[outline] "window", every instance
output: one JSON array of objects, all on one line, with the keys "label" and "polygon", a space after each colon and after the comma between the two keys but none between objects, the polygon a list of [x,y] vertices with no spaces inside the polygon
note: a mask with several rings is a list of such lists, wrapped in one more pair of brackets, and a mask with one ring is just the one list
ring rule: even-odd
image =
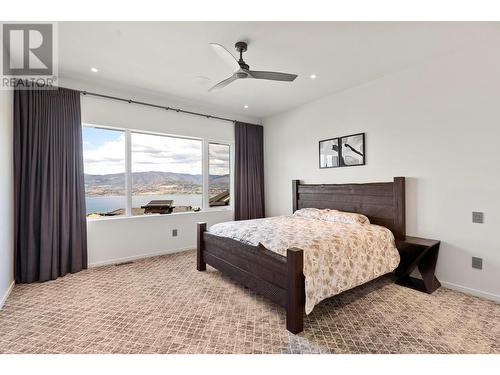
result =
[{"label": "window", "polygon": [[208,178],[209,187],[208,191],[209,195],[209,207],[229,205],[230,201],[230,146],[226,144],[209,143],[209,180]]},{"label": "window", "polygon": [[146,133],[137,131],[107,128],[84,125],[82,133],[83,139],[85,182],[87,217],[118,216],[134,216],[155,213],[171,213],[196,211],[230,205],[231,181],[230,167],[231,145],[204,140]]},{"label": "window", "polygon": [[132,162],[132,215],[144,214],[144,206],[154,200],[172,200],[174,206],[173,210],[178,212],[198,210],[203,206],[202,141],[189,139],[138,133],[133,132],[131,136]]},{"label": "window", "polygon": [[86,195],[86,210],[87,216],[94,217],[109,215],[116,216],[125,214],[126,210],[125,177],[125,132],[121,131],[90,127],[83,127],[83,142],[85,193]]}]

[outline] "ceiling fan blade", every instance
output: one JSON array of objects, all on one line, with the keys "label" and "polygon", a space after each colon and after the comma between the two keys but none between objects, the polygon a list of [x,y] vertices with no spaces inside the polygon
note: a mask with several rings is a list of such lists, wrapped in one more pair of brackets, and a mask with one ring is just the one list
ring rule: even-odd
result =
[{"label": "ceiling fan blade", "polygon": [[262,79],[280,81],[289,81],[289,82],[293,81],[297,78],[297,74],[282,73],[278,72],[260,71],[249,71],[249,75],[250,74],[252,78],[258,79]]},{"label": "ceiling fan blade", "polygon": [[209,44],[217,55],[230,67],[235,71],[240,69],[240,66],[238,62],[234,56],[226,49],[221,45],[216,43],[209,43]]},{"label": "ceiling fan blade", "polygon": [[232,75],[232,76],[220,82],[208,90],[210,92],[215,91],[228,85],[235,80],[239,78],[235,75]]}]

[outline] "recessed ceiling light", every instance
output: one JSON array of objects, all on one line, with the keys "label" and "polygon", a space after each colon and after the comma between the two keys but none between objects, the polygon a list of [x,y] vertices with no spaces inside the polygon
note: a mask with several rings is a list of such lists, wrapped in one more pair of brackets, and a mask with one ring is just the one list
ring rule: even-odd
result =
[{"label": "recessed ceiling light", "polygon": [[91,71],[95,73],[99,72],[99,70],[97,68],[93,67],[89,69],[91,70]]},{"label": "recessed ceiling light", "polygon": [[314,79],[313,80],[317,78],[317,75],[315,74],[311,74],[310,77],[310,79]]},{"label": "recessed ceiling light", "polygon": [[244,108],[247,109],[250,107],[248,105],[244,105]]}]

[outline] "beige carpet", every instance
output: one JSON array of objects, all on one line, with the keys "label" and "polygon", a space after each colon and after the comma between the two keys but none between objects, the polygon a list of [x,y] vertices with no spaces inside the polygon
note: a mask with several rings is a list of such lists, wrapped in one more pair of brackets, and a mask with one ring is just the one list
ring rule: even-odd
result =
[{"label": "beige carpet", "polygon": [[323,302],[305,320],[305,329],[299,336],[288,333],[284,327],[284,310],[269,301],[234,283],[210,267],[204,272],[195,271],[195,251],[147,259],[124,265],[95,268],[42,284],[16,285],[0,314],[0,352],[5,353],[500,353],[500,305],[443,288],[430,295],[395,285],[389,275]]}]

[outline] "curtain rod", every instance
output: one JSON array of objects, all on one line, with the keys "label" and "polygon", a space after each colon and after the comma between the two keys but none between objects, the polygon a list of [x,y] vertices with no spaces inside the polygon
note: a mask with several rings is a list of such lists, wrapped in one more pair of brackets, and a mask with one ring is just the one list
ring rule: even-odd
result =
[{"label": "curtain rod", "polygon": [[130,104],[137,104],[145,106],[174,111],[178,113],[190,114],[192,115],[204,117],[208,119],[216,119],[235,123],[238,121],[232,119],[211,115],[192,111],[184,110],[183,109],[160,105],[144,102],[107,95],[92,92],[84,91],[80,91],[81,94],[115,100],[129,103]]}]

